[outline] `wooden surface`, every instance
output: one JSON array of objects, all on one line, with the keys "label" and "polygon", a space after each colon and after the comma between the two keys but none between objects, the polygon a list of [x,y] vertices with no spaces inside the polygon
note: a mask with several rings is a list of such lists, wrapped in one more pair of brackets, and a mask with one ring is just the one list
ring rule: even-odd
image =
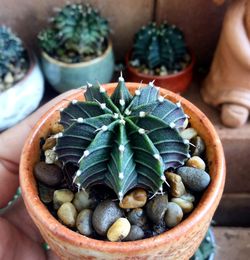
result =
[{"label": "wooden surface", "polygon": [[215,260],[249,260],[250,258],[250,228],[226,228],[218,227],[213,229],[214,232],[217,245],[217,251],[215,256]]}]

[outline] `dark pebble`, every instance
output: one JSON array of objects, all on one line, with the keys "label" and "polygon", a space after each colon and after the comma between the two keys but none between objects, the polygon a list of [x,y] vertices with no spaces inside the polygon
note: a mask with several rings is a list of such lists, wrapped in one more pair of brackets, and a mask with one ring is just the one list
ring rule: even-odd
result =
[{"label": "dark pebble", "polygon": [[130,231],[128,235],[124,240],[125,241],[133,241],[138,240],[144,238],[144,232],[141,227],[134,225],[132,225],[130,229]]},{"label": "dark pebble", "polygon": [[159,224],[155,224],[153,227],[153,231],[158,234],[160,234],[166,231],[166,225],[164,221],[162,220]]},{"label": "dark pebble", "polygon": [[38,186],[39,196],[42,202],[46,204],[51,203],[53,200],[53,195],[55,190],[42,184],[43,183],[38,183]]},{"label": "dark pebble", "polygon": [[118,203],[113,202],[113,201],[108,200],[102,202],[98,205],[94,211],[92,220],[93,226],[97,233],[101,235],[106,235],[109,228],[117,219],[123,216],[123,211],[119,208]]},{"label": "dark pebble", "polygon": [[132,225],[136,225],[140,227],[144,226],[146,224],[147,220],[146,215],[143,209],[141,208],[138,208],[131,210],[128,214],[127,216],[129,221]]},{"label": "dark pebble", "polygon": [[177,173],[178,174],[180,175],[185,186],[187,188],[191,190],[196,192],[200,192],[207,188],[210,182],[210,177],[208,173],[206,171],[199,169],[191,167],[185,167],[187,166],[178,168]]},{"label": "dark pebble", "polygon": [[34,174],[37,180],[48,186],[54,187],[60,184],[62,179],[63,179],[63,176],[61,168],[56,165],[52,164],[47,164],[44,162],[38,162],[35,166],[34,170]]},{"label": "dark pebble", "polygon": [[147,215],[153,223],[158,224],[161,222],[167,209],[168,205],[168,196],[166,195],[158,195],[155,197],[147,203],[146,208]]}]

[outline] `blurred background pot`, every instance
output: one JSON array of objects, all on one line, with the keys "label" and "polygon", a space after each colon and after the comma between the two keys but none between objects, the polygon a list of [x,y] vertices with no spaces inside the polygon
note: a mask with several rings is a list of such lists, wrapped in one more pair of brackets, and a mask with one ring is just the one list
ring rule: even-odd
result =
[{"label": "blurred background pot", "polygon": [[29,68],[25,76],[13,86],[0,94],[0,131],[12,126],[24,118],[37,108],[43,96],[44,90],[44,81],[42,73],[39,67],[38,61],[33,53],[29,52],[28,54],[29,58]]},{"label": "blurred background pot", "polygon": [[191,61],[189,65],[184,69],[181,71],[174,74],[166,75],[150,75],[139,72],[139,70],[131,65],[130,62],[130,58],[131,52],[130,52],[126,54],[126,59],[127,79],[131,82],[139,82],[143,81],[143,83],[147,83],[154,80],[154,84],[161,87],[165,89],[167,89],[176,93],[182,93],[187,90],[188,86],[191,84],[193,76],[193,69],[195,62],[195,57],[193,53],[191,53]]},{"label": "blurred background pot", "polygon": [[[62,259],[151,259],[189,259],[195,252],[199,246],[207,231],[212,218],[221,198],[224,186],[225,178],[225,160],[222,146],[218,136],[213,126],[203,113],[186,99],[182,98],[182,105],[185,111],[190,117],[190,122],[204,141],[206,145],[206,154],[211,178],[211,182],[207,189],[202,196],[194,211],[183,221],[178,225],[170,230],[151,238],[130,242],[111,242],[92,239],[74,232],[63,225],[53,217],[44,204],[40,201],[35,179],[33,173],[34,165],[39,161],[40,153],[40,138],[47,136],[50,128],[59,118],[59,112],[60,108],[66,107],[69,101],[74,99],[83,100],[82,89],[80,91],[72,95],[61,101],[50,109],[37,123],[31,132],[23,148],[20,165],[20,182],[22,191],[22,195],[27,209],[31,217],[37,226],[45,240],[56,254]],[[175,102],[179,101],[180,97],[171,92],[161,88],[160,94]],[[139,87],[139,83],[128,83],[127,86],[132,94]],[[116,83],[104,85],[109,95],[115,90]]]},{"label": "blurred background pot", "polygon": [[112,77],[114,69],[114,57],[112,45],[110,40],[108,46],[104,53],[100,56],[89,61],[78,63],[70,64],[59,61],[53,58],[43,51],[42,54],[42,67],[46,78],[50,84],[56,91],[61,93],[66,91],[70,89],[77,88],[81,86],[86,85],[87,82],[92,83],[96,83],[97,78],[100,83],[106,83],[110,81]]}]

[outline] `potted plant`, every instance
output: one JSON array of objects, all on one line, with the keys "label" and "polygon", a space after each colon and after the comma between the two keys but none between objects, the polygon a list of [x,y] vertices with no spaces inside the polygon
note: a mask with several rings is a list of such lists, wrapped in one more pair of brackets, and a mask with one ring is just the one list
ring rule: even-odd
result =
[{"label": "potted plant", "polygon": [[101,83],[109,82],[112,76],[114,68],[114,60],[112,44],[109,35],[110,31],[107,20],[100,16],[99,12],[87,4],[74,4],[68,3],[61,9],[56,9],[57,13],[54,18],[50,19],[51,23],[49,28],[40,32],[38,36],[39,44],[41,49],[42,67],[45,75],[52,87],[59,92],[63,92],[69,89],[79,87],[85,85],[98,77]]},{"label": "potted plant", "polygon": [[7,27],[2,25],[0,28],[0,131],[9,127],[21,120],[31,112],[36,109],[43,95],[44,89],[44,83],[43,78],[34,54],[24,48],[22,41]]},{"label": "potted plant", "polygon": [[146,82],[154,80],[156,85],[180,94],[186,90],[192,79],[192,73],[195,59],[193,54],[186,45],[182,31],[174,25],[171,25],[165,22],[157,26],[156,23],[151,23],[146,26],[144,26],[139,30],[135,36],[133,46],[126,56],[126,65],[129,81],[136,82],[144,81]]},{"label": "potted plant", "polygon": [[[20,182],[24,201],[28,211],[47,243],[61,258],[70,259],[78,258],[85,259],[145,259],[159,257],[166,259],[188,259],[193,255],[204,237],[216,208],[222,195],[225,178],[225,164],[222,146],[213,126],[203,113],[185,99],[175,94],[162,88],[156,88],[151,81],[147,87],[136,83],[126,83],[120,76],[118,85],[114,83],[105,85],[88,86],[83,97],[82,90],[55,105],[40,119],[28,138],[23,149],[20,166]],[[190,119],[187,128],[187,114]]]}]

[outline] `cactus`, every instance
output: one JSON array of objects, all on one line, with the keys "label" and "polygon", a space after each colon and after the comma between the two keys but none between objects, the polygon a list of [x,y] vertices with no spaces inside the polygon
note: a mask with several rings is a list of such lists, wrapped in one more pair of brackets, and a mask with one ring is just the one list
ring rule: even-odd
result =
[{"label": "cactus", "polygon": [[[22,42],[11,30],[11,29],[5,26],[0,26],[0,84],[1,82],[5,83],[4,80],[7,74],[11,75],[13,82],[20,80],[22,76],[24,76],[26,69],[27,71],[28,63],[28,58],[27,53],[22,44]],[[6,84],[8,83],[10,82],[6,82]],[[0,91],[1,93],[1,89],[0,87]]]},{"label": "cactus", "polygon": [[182,70],[189,60],[190,59],[186,45],[184,39],[183,32],[174,25],[170,25],[166,22],[158,26],[154,23],[144,26],[139,30],[135,36],[134,43],[132,51],[131,60],[131,64],[134,64],[138,66],[144,66],[149,69],[158,70],[162,67],[169,72],[174,72]]},{"label": "cactus", "polygon": [[101,55],[107,47],[107,43],[109,34],[109,28],[107,20],[101,17],[98,11],[94,9],[88,4],[72,4],[68,3],[61,9],[57,9],[57,13],[55,17],[51,19],[51,27],[40,32],[38,36],[39,43],[41,47],[46,53],[55,58],[64,62],[71,63],[75,63],[87,60]]},{"label": "cactus", "polygon": [[135,187],[142,187],[155,194],[162,192],[165,179],[164,173],[166,169],[179,167],[184,164],[189,155],[189,140],[183,140],[179,132],[183,127],[186,117],[179,101],[176,105],[158,94],[159,90],[151,82],[145,87],[138,88],[133,97],[129,92],[121,75],[118,84],[111,97],[107,95],[105,88],[97,84],[93,86],[89,84],[85,93],[85,102],[74,100],[65,109],[61,109],[60,116],[60,122],[64,127],[64,131],[56,135],[57,143],[54,149],[59,159],[63,164],[72,163],[79,167],[74,176],[73,182],[81,189],[86,189],[96,184],[105,184],[114,190],[121,201],[126,192]]}]

